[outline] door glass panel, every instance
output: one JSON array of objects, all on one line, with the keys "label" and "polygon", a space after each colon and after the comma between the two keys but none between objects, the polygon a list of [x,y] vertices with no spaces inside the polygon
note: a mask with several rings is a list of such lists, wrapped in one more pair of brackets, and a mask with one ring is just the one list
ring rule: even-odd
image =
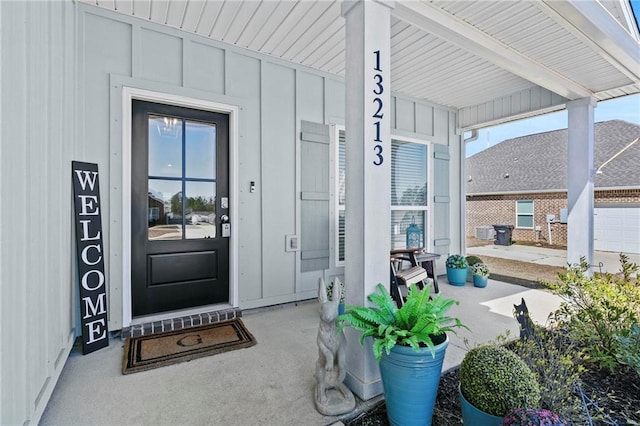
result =
[{"label": "door glass panel", "polygon": [[216,174],[215,166],[216,164],[216,126],[212,124],[193,121],[187,121],[185,127],[185,178],[208,179],[214,179]]},{"label": "door glass panel", "polygon": [[179,118],[165,116],[149,115],[148,122],[148,170],[149,176],[164,177],[182,177],[182,122]]},{"label": "door glass panel", "polygon": [[197,182],[187,181],[185,185],[186,198],[185,203],[185,238],[189,239],[206,238],[215,238],[216,234],[216,227],[215,223],[216,219],[215,205],[216,191],[216,186],[215,182]]},{"label": "door glass panel", "polygon": [[149,221],[148,236],[149,240],[171,240],[182,239],[183,230],[182,223],[182,185],[181,181],[166,180],[158,179],[149,179],[148,184],[148,215]]}]

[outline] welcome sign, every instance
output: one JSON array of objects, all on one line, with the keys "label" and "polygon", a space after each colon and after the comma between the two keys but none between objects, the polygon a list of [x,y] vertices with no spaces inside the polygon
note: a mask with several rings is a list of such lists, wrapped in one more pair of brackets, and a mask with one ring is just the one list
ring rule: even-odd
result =
[{"label": "welcome sign", "polygon": [[82,332],[82,342],[83,354],[87,354],[102,348],[108,346],[107,308],[103,253],[98,172],[98,164],[73,161],[72,166],[72,177],[74,192],[76,240]]}]

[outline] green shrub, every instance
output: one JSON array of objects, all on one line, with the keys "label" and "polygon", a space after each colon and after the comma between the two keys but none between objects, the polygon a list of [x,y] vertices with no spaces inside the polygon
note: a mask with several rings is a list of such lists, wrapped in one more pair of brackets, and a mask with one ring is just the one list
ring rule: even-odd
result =
[{"label": "green shrub", "polygon": [[615,339],[618,345],[616,356],[619,362],[629,365],[631,367],[640,375],[640,327],[638,324],[634,324],[628,332],[624,335],[616,335]]},{"label": "green shrub", "polygon": [[456,254],[455,255],[451,255],[447,257],[446,263],[446,267],[448,268],[459,269],[463,269],[468,267],[468,265],[467,261],[464,256]]},{"label": "green shrub", "polygon": [[576,424],[580,424],[583,419],[583,414],[579,397],[574,392],[574,383],[579,380],[579,376],[582,369],[579,363],[578,351],[567,337],[558,330],[550,330],[535,326],[533,337],[516,340],[508,345],[509,349],[519,356],[535,374],[539,385],[541,396],[540,406],[558,414],[563,418]]},{"label": "green shrub", "polygon": [[510,411],[518,407],[539,407],[540,399],[540,390],[535,375],[524,362],[514,353],[500,346],[488,345],[474,348],[468,351],[463,360],[459,371],[462,395],[473,405],[479,409],[493,415],[503,417]]},{"label": "green shrub", "polygon": [[480,257],[472,255],[466,257],[467,262],[470,267],[474,265],[474,264],[483,263],[482,259]]},{"label": "green shrub", "polygon": [[636,274],[635,283],[632,274],[638,272],[638,266],[629,262],[628,257],[621,253],[620,258],[622,273],[616,275],[608,273],[591,276],[586,275],[589,266],[583,257],[579,265],[573,265],[558,275],[560,280],[556,282],[544,282],[544,284],[564,300],[559,309],[554,314],[554,319],[561,327],[567,329],[571,338],[580,345],[587,360],[596,363],[601,367],[613,370],[617,364],[616,355],[617,344],[615,335],[623,335],[636,323],[640,322],[640,288]]}]

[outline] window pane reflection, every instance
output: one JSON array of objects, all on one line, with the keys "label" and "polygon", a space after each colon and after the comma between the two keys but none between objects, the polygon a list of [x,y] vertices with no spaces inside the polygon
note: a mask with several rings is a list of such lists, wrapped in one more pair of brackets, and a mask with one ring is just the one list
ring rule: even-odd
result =
[{"label": "window pane reflection", "polygon": [[408,210],[391,210],[391,249],[403,249],[407,247],[406,242],[406,236],[407,228],[414,222],[421,230],[420,246],[425,247],[425,232],[427,220],[426,213],[425,211]]},{"label": "window pane reflection", "polygon": [[148,121],[148,169],[149,176],[168,177],[182,177],[182,121],[174,117],[150,115]]},{"label": "window pane reflection", "polygon": [[427,183],[427,145],[392,140],[392,156],[391,203],[395,206],[427,206],[427,201],[426,187]]},{"label": "window pane reflection", "polygon": [[185,238],[189,239],[206,238],[215,238],[216,234],[216,226],[215,222],[216,218],[215,206],[216,188],[214,182],[185,182],[185,189],[186,194],[185,203]]},{"label": "window pane reflection", "polygon": [[149,179],[148,184],[148,236],[149,240],[170,240],[181,239],[183,234],[182,217],[182,185],[180,181],[175,181],[155,179]]},{"label": "window pane reflection", "polygon": [[191,121],[187,121],[185,127],[185,162],[186,164],[185,177],[189,178],[210,179],[215,179],[216,151],[216,126],[212,124]]}]

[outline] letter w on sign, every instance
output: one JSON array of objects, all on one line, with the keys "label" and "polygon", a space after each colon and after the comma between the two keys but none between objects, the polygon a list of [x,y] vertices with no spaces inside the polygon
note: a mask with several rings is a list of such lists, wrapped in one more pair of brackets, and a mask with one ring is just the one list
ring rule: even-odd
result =
[{"label": "letter w on sign", "polygon": [[98,164],[78,162],[73,161],[72,166],[72,177],[74,193],[76,244],[76,251],[81,314],[83,354],[87,354],[102,348],[108,346],[106,283],[104,268],[103,252],[98,171]]}]

